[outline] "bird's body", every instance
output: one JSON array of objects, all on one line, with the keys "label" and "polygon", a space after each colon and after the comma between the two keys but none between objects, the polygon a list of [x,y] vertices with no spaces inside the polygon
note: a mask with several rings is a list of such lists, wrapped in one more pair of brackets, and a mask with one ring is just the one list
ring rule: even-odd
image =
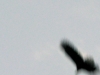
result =
[{"label": "bird's body", "polygon": [[67,41],[65,41],[61,43],[61,45],[66,54],[69,56],[76,65],[77,69],[77,71],[81,70],[85,70],[89,72],[95,72],[99,69],[98,68],[95,64],[92,58],[88,57],[89,58],[83,59],[83,58],[76,48],[71,44]]}]

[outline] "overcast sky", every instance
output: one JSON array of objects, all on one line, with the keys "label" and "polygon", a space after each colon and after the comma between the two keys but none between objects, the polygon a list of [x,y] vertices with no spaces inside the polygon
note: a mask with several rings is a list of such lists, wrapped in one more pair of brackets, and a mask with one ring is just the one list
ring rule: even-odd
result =
[{"label": "overcast sky", "polygon": [[64,54],[61,50],[60,45],[61,40],[65,39],[69,39],[78,49],[94,57],[95,61],[100,65],[100,37],[100,0],[1,0],[0,3],[0,75],[75,75],[75,70],[76,70],[75,66]]}]

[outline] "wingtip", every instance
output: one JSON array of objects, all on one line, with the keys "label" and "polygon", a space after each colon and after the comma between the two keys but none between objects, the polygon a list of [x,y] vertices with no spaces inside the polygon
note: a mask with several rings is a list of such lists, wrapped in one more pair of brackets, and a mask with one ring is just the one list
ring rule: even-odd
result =
[{"label": "wingtip", "polygon": [[70,45],[70,44],[68,40],[62,40],[61,42],[61,46],[64,47],[68,46],[66,45]]}]

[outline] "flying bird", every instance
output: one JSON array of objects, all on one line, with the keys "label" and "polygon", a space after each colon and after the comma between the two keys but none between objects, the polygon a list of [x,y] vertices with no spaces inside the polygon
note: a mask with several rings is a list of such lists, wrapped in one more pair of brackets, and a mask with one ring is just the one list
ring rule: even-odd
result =
[{"label": "flying bird", "polygon": [[77,71],[76,69],[76,75],[80,70],[84,70],[90,73],[94,73],[98,71],[99,71],[99,69],[97,65],[97,63],[96,65],[92,57],[88,57],[84,58],[82,56],[79,52],[75,47],[76,46],[74,46],[68,41],[62,41],[61,44],[61,46],[66,54],[71,58],[74,63],[75,63],[76,67]]}]

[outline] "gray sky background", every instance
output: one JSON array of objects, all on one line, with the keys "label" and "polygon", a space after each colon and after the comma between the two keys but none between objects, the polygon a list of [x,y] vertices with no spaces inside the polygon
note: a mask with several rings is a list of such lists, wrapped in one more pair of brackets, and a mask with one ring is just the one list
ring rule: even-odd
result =
[{"label": "gray sky background", "polygon": [[73,63],[65,56],[61,50],[60,45],[61,40],[66,38],[70,40],[77,47],[82,51],[93,56],[96,62],[100,65],[100,60],[99,62],[100,54],[100,4],[100,0],[1,0],[0,5],[0,75],[74,75],[75,73],[75,69],[76,69]]}]

